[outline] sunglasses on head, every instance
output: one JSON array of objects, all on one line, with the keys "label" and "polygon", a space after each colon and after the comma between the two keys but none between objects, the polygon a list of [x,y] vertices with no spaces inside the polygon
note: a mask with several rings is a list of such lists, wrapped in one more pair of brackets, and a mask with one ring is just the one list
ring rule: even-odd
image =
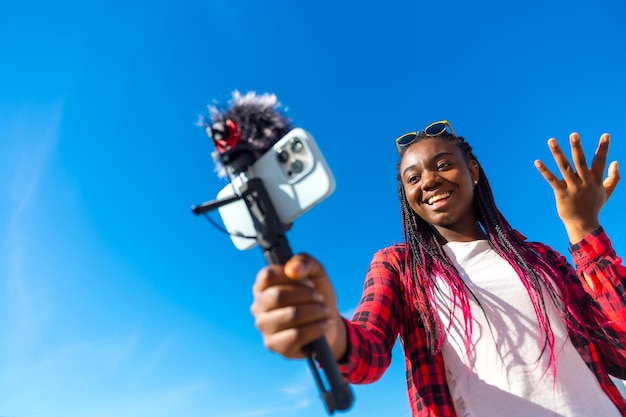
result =
[{"label": "sunglasses on head", "polygon": [[399,153],[408,146],[414,142],[418,135],[423,133],[427,136],[437,136],[443,134],[448,129],[451,134],[456,137],[456,135],[453,129],[447,120],[443,120],[432,123],[422,130],[415,132],[410,132],[400,136],[395,140]]}]

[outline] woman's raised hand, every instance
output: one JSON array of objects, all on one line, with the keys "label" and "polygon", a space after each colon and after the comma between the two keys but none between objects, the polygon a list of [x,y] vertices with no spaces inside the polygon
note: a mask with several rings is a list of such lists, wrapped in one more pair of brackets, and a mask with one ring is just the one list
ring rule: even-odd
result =
[{"label": "woman's raised hand", "polygon": [[573,132],[570,136],[570,143],[573,167],[554,138],[549,139],[548,145],[563,179],[560,179],[539,160],[535,161],[535,166],[554,191],[558,215],[564,223],[570,242],[575,243],[579,241],[599,225],[599,214],[601,209],[615,189],[620,178],[617,161],[612,162],[609,166],[607,178],[604,177],[609,146],[610,136],[606,133],[602,135],[590,166],[586,162],[579,135]]}]

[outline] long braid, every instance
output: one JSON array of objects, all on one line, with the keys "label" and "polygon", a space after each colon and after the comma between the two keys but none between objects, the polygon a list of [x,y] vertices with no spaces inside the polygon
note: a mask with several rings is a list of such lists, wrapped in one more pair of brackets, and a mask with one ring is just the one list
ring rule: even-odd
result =
[{"label": "long braid", "polygon": [[[557,281],[556,286],[547,277],[556,277],[561,274],[554,266],[536,252],[510,225],[497,208],[487,177],[479,163],[479,179],[474,192],[474,206],[477,219],[487,236],[490,246],[503,258],[508,261],[520,278],[527,291],[537,318],[543,347],[549,349],[549,364],[554,364],[555,357],[554,346],[554,337],[548,316],[546,306],[545,291],[558,308],[559,313],[570,329],[577,330],[582,323],[580,317],[564,306],[568,306],[568,291],[563,283]],[[477,301],[464,282],[439,243],[434,227],[419,217],[411,208],[406,197],[400,175],[398,175],[399,192],[405,242],[409,252],[407,273],[411,275],[411,283],[410,290],[420,312],[426,334],[426,340],[433,353],[441,348],[445,334],[438,319],[435,292],[437,288],[436,280],[439,279],[449,286],[453,299],[452,309],[460,307],[465,325],[465,350],[469,353],[472,328],[471,312],[468,295]],[[478,160],[472,152],[471,146],[462,138],[446,133],[434,137],[452,142],[463,152],[466,162]],[[433,137],[422,134],[414,142]]]},{"label": "long braid", "polygon": [[[409,205],[406,198],[402,184],[400,182],[399,189],[401,197],[402,216],[404,220],[406,245],[409,249],[408,266],[407,270],[411,272],[411,279],[414,285],[410,287],[417,304],[424,325],[427,344],[433,354],[440,349],[445,332],[436,314],[437,308],[437,299],[434,295],[438,289],[436,277],[442,278],[451,290],[455,301],[453,308],[460,307],[463,313],[466,339],[471,335],[472,325],[468,295],[469,290],[459,276],[458,272],[445,253],[438,241],[434,227],[417,216]],[[465,347],[469,354],[469,342]]]}]

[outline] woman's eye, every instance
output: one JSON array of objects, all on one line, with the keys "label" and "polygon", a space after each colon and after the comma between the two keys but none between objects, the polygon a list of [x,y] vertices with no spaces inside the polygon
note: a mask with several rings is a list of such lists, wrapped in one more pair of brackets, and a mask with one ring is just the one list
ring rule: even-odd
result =
[{"label": "woman's eye", "polygon": [[419,181],[420,179],[420,177],[416,175],[412,175],[408,177],[407,180],[408,183],[414,183]]},{"label": "woman's eye", "polygon": [[442,162],[438,164],[437,167],[438,170],[445,169],[452,165],[450,162]]}]

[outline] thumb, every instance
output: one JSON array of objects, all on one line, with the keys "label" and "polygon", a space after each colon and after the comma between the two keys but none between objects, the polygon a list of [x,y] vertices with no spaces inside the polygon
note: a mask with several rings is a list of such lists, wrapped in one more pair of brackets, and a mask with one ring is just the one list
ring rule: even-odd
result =
[{"label": "thumb", "polygon": [[606,200],[610,197],[617,185],[619,181],[620,177],[618,169],[618,165],[617,161],[613,161],[609,166],[607,178],[603,181],[603,185],[606,192]]},{"label": "thumb", "polygon": [[309,255],[304,253],[300,253],[293,256],[285,263],[284,268],[285,275],[289,278],[297,280],[297,279],[308,278],[315,280],[322,278],[327,278],[325,270],[319,261]]},{"label": "thumb", "polygon": [[325,269],[319,261],[307,254],[301,253],[294,256],[287,261],[284,266],[284,271],[286,276],[291,279],[298,280],[304,280],[313,285],[322,295],[324,299],[324,303],[329,307],[336,309],[336,295],[333,287],[328,277]]}]

